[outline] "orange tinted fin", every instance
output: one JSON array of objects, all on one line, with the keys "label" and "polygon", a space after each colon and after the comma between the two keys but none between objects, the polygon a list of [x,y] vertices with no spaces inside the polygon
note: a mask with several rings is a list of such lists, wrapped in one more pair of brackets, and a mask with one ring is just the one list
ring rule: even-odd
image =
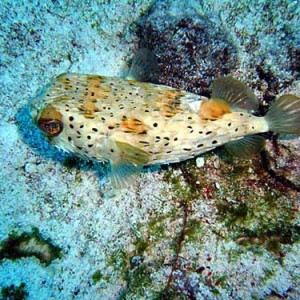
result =
[{"label": "orange tinted fin", "polygon": [[201,104],[199,112],[199,116],[203,119],[210,120],[215,120],[220,119],[223,115],[231,112],[230,108],[230,104],[226,101],[221,99],[209,99],[211,100],[206,100]]},{"label": "orange tinted fin", "polygon": [[257,110],[258,106],[258,101],[255,95],[251,89],[246,85],[240,81],[229,76],[230,77],[224,77],[216,79],[212,84],[212,99],[223,99],[229,102],[232,108],[238,109],[238,110],[242,109],[248,111]]}]

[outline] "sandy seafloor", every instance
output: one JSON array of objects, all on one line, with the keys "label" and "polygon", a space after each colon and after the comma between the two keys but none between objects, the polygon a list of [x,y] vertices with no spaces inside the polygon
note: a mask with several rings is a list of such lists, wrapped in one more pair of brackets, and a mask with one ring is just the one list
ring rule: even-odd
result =
[{"label": "sandy seafloor", "polygon": [[[0,287],[0,299],[238,299],[300,299],[300,241],[299,184],[300,174],[299,137],[279,142],[279,151],[275,151],[268,142],[267,152],[272,156],[271,169],[280,171],[279,176],[288,178],[288,186],[277,182],[278,177],[262,168],[260,158],[245,162],[228,158],[222,151],[205,154],[202,159],[162,169],[154,168],[141,174],[136,187],[114,192],[109,183],[106,166],[80,161],[75,164],[72,157],[51,147],[30,121],[28,104],[38,91],[55,76],[64,72],[98,73],[103,75],[124,76],[139,40],[131,27],[148,13],[153,4],[155,9],[169,9],[169,14],[162,14],[161,18],[179,15],[186,11],[209,18],[212,23],[228,32],[238,50],[239,64],[234,73],[250,83],[268,84],[250,67],[265,61],[278,83],[291,81],[291,85],[279,85],[278,94],[285,88],[299,95],[299,82],[295,78],[299,65],[299,1],[156,1],[62,1],[16,1],[2,0],[0,6],[0,117],[0,153],[1,157],[0,188]],[[34,231],[38,231],[41,241],[32,240],[18,257],[12,258],[9,253],[22,245],[11,245],[9,249],[3,250],[9,239],[26,233],[28,237]],[[194,183],[190,185],[185,174],[191,167],[193,176],[206,181],[197,182],[200,191],[195,191]],[[49,244],[61,248],[60,256],[52,261]],[[246,47],[254,36],[260,41],[257,47]],[[288,51],[294,51],[294,64],[287,64]],[[256,91],[261,100],[264,88]],[[232,172],[246,170],[233,177]],[[48,263],[43,262],[42,257],[50,258]]]}]

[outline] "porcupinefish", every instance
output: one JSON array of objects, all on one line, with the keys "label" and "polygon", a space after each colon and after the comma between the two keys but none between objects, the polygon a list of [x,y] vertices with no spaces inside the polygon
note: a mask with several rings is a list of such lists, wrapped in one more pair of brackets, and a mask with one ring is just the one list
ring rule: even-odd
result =
[{"label": "porcupinefish", "polygon": [[157,65],[155,58],[150,51],[142,49],[135,55],[128,78],[121,78],[71,73],[62,74],[53,80],[31,103],[31,111],[33,120],[42,131],[55,146],[66,151],[75,153],[80,156],[99,161],[109,161],[111,165],[111,180],[114,187],[123,187],[132,183],[134,176],[143,166],[176,162],[192,158],[224,144],[228,151],[241,157],[248,157],[262,150],[265,143],[264,137],[256,134],[272,131],[282,133],[300,134],[300,98],[293,95],[285,95],[278,98],[264,117],[258,117],[252,114],[258,107],[258,102],[254,93],[243,83],[231,77],[217,78],[212,84],[212,95],[210,99],[188,92],[162,85],[146,82],[155,81]]}]

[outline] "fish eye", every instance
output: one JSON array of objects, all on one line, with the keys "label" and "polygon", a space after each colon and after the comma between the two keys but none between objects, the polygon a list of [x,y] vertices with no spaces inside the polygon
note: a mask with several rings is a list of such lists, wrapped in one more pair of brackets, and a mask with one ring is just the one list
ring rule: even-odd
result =
[{"label": "fish eye", "polygon": [[63,124],[60,120],[50,119],[39,119],[38,122],[38,127],[45,133],[49,136],[56,136],[60,134],[63,129]]}]

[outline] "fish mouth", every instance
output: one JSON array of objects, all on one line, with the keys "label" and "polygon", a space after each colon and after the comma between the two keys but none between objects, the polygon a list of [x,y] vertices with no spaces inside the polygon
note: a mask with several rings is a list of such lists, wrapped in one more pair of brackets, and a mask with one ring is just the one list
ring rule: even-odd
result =
[{"label": "fish mouth", "polygon": [[52,137],[59,135],[62,132],[63,128],[63,124],[60,120],[52,119],[48,119],[40,118],[37,122],[38,127],[44,132],[47,136]]}]

